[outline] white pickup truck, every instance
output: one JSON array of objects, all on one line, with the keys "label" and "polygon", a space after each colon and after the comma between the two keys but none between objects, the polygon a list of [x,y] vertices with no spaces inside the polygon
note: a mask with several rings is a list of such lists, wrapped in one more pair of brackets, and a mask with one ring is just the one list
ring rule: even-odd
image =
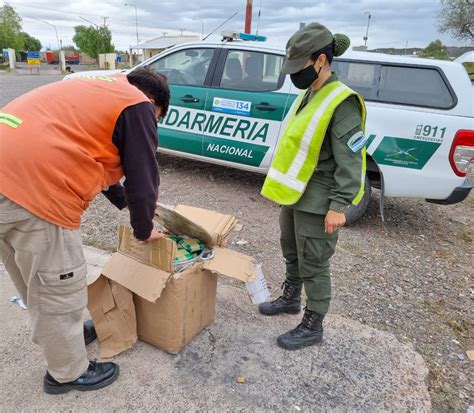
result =
[{"label": "white pickup truck", "polygon": [[[361,94],[366,101],[368,113],[366,131],[369,138],[367,146],[368,167],[366,191],[363,202],[356,207],[350,206],[346,213],[348,220],[355,220],[363,214],[368,205],[372,187],[381,188],[384,197],[405,197],[422,198],[434,203],[451,204],[465,200],[473,185],[472,165],[474,157],[474,111],[473,86],[463,66],[458,63],[409,57],[360,52],[348,52],[333,61],[333,68],[340,80]],[[177,45],[151,58],[136,67],[146,66],[167,75],[171,91],[170,111],[160,126],[160,138],[159,151],[193,159],[264,173],[268,170],[288,113],[299,92],[280,71],[285,55],[284,47],[271,45],[261,41],[226,40],[221,42],[205,41]],[[67,77],[86,75],[105,75],[113,72],[78,73]]]}]

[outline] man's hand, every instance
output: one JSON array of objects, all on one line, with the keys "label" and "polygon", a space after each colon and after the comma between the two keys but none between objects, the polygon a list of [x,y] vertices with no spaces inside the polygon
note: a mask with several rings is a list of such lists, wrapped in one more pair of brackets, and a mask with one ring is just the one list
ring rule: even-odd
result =
[{"label": "man's hand", "polygon": [[325,218],[325,232],[329,234],[333,234],[334,232],[346,224],[345,213],[336,212],[336,211],[329,210]]},{"label": "man's hand", "polygon": [[160,239],[166,236],[166,234],[160,231],[153,229],[151,233],[149,238],[142,242],[149,242],[151,241]]}]

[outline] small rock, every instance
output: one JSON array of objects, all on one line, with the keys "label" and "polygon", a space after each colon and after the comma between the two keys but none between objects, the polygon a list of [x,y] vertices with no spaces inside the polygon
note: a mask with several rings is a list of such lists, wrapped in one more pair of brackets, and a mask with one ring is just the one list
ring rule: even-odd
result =
[{"label": "small rock", "polygon": [[469,360],[474,361],[474,350],[469,350],[467,352],[466,350],[467,357],[468,355]]},{"label": "small rock", "polygon": [[240,240],[236,242],[237,245],[242,246],[249,244],[249,242],[245,240]]}]

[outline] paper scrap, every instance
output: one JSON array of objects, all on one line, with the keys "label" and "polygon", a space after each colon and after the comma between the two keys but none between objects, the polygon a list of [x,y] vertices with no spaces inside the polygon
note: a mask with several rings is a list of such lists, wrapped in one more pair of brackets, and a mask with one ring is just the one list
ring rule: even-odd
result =
[{"label": "paper scrap", "polygon": [[9,297],[9,301],[15,303],[17,303],[22,309],[26,310],[27,308],[26,306],[20,297],[14,295],[14,296]]},{"label": "paper scrap", "polygon": [[246,378],[242,376],[238,376],[237,379],[237,383],[242,384],[244,384],[246,382]]}]

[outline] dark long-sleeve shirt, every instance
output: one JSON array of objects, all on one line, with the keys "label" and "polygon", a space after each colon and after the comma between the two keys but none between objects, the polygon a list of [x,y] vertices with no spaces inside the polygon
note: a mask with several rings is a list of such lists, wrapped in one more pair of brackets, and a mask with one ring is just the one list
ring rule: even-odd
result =
[{"label": "dark long-sleeve shirt", "polygon": [[109,187],[109,189],[103,192],[107,199],[118,208],[122,209],[128,206],[130,214],[130,222],[136,238],[142,240],[148,239],[153,228],[153,220],[158,194],[158,188],[160,183],[158,166],[155,156],[158,143],[157,122],[155,111],[151,103],[145,102],[125,108],[117,120],[112,140],[114,144],[118,149],[125,177],[124,186],[118,183]]}]

